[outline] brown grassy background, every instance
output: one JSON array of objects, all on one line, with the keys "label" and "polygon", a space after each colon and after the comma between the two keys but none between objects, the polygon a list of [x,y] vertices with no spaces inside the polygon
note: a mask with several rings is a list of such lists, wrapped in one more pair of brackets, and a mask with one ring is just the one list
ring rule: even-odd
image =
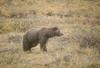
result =
[{"label": "brown grassy background", "polygon": [[[98,0],[0,0],[0,68],[2,67],[3,68],[100,68],[100,22],[100,1]],[[58,38],[54,38],[50,39],[47,45],[48,49],[48,52],[46,53],[42,53],[39,48],[39,46],[36,47],[32,49],[32,53],[27,54],[22,51],[22,37],[25,31],[26,31],[31,28],[38,29],[44,27],[44,26],[47,27],[58,26],[63,34],[65,35],[63,36]]]}]

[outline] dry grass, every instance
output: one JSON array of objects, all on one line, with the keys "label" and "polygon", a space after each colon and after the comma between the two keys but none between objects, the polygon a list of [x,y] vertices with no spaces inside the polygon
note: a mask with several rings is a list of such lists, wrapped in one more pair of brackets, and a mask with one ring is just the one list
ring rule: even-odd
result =
[{"label": "dry grass", "polygon": [[[0,3],[0,68],[2,67],[3,68],[100,68],[100,23],[100,1],[98,0],[10,0],[12,1],[6,0],[1,0]],[[37,29],[45,26],[47,27],[58,26],[61,30],[63,34],[64,32],[64,36],[59,38],[54,38],[50,39],[47,45],[48,49],[48,52],[46,53],[42,53],[39,48],[39,46],[36,47],[32,49],[32,53],[30,53],[28,54],[23,52],[22,47],[22,37],[24,32],[31,28]],[[38,15],[33,16],[17,18],[10,18],[11,15],[16,13],[29,11],[31,10],[35,10],[37,14]],[[49,16],[48,14],[49,12]]]},{"label": "dry grass", "polygon": [[[94,35],[91,36],[99,38],[98,32],[100,27],[99,26],[91,27],[88,25],[86,26],[77,24],[66,24],[64,25],[60,23],[58,25],[64,34],[64,36],[60,38],[56,38],[50,39],[47,45],[48,49],[48,52],[46,53],[42,53],[39,48],[39,46],[36,47],[32,49],[32,53],[26,54],[28,53],[23,53],[22,48],[21,42],[16,42],[18,37],[18,35],[21,35],[22,37],[22,34],[16,34],[16,33],[1,35],[1,39],[2,37],[4,38],[0,41],[4,41],[0,44],[1,48],[0,46],[0,66],[2,66],[4,68],[8,67],[9,68],[27,68],[61,68],[67,68],[65,67],[72,68],[93,68],[91,67],[99,68],[100,66],[100,54],[98,50],[94,48],[89,48],[87,43],[86,45],[86,42],[88,42],[90,45],[92,42],[85,41],[83,39],[81,42],[81,40],[85,34],[86,35],[92,31],[94,32]],[[14,36],[13,39],[8,39],[12,41],[8,42],[7,43],[8,38]],[[84,48],[80,47],[81,44],[85,46],[87,46],[87,48]],[[97,39],[97,42],[94,38],[95,41],[94,42],[99,44],[98,41]],[[93,30],[90,30],[94,28],[97,31]],[[15,41],[12,40],[15,38]],[[70,32],[69,30],[70,28]],[[17,35],[17,39],[16,37]],[[91,39],[93,39],[92,37]],[[94,44],[93,46],[95,46]],[[15,35],[12,35],[13,34]]]}]

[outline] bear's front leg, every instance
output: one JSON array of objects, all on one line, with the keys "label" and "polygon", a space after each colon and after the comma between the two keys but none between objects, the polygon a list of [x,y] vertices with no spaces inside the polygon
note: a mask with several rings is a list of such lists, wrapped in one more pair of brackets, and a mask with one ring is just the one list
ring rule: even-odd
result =
[{"label": "bear's front leg", "polygon": [[40,48],[43,52],[47,52],[47,49],[46,44],[42,45],[40,43]]},{"label": "bear's front leg", "polygon": [[45,38],[41,38],[39,42],[40,44],[40,48],[43,52],[47,52],[46,44],[48,39],[44,37]]}]

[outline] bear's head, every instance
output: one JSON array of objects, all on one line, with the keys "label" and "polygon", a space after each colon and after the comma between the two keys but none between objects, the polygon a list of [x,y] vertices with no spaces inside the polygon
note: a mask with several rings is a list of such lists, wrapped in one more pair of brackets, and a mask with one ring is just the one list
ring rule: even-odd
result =
[{"label": "bear's head", "polygon": [[48,30],[50,30],[49,33],[50,38],[51,37],[58,36],[62,36],[64,34],[62,33],[61,33],[58,27],[53,27]]}]

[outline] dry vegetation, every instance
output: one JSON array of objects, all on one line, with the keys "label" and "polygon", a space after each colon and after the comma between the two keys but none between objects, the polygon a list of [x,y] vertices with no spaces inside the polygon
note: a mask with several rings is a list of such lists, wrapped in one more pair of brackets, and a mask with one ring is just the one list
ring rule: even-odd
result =
[{"label": "dry vegetation", "polygon": [[[0,68],[100,68],[100,1],[98,0],[0,0]],[[32,53],[30,53],[28,54],[23,52],[22,47],[22,37],[25,31],[26,31],[31,28],[37,29],[45,26],[46,27],[58,26],[64,34],[64,36],[59,38],[54,38],[50,39],[47,45],[48,49],[48,52],[46,53],[42,53],[39,48],[39,46],[36,47],[32,49]],[[36,13],[34,13],[30,12],[32,11]]]}]

